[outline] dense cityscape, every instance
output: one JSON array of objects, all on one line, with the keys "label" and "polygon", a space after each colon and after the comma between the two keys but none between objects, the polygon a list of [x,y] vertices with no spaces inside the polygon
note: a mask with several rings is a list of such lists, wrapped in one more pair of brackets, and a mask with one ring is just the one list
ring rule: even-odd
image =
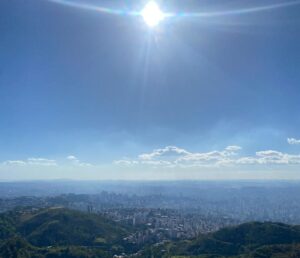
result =
[{"label": "dense cityscape", "polygon": [[[221,230],[234,226],[243,227],[244,223],[251,223],[255,221],[265,223],[285,223],[291,225],[300,225],[300,182],[276,181],[251,181],[210,182],[206,181],[186,182],[91,182],[61,181],[45,181],[43,182],[30,182],[0,183],[0,229],[2,236],[8,235],[3,230],[9,223],[9,219],[6,223],[6,217],[21,217],[16,221],[22,221],[31,218],[38,221],[33,224],[40,223],[39,215],[45,222],[35,230],[42,233],[30,234],[28,240],[32,236],[41,235],[32,244],[53,246],[48,240],[55,231],[54,240],[64,227],[68,227],[65,222],[70,221],[72,229],[76,223],[75,232],[80,232],[93,223],[107,219],[105,223],[95,231],[88,242],[83,241],[78,247],[97,252],[106,250],[107,254],[100,256],[115,257],[154,257],[169,257],[165,252],[171,252],[169,246],[181,242],[188,241],[193,242],[208,234],[217,234]],[[103,236],[97,236],[101,230],[112,223],[117,223],[112,228],[117,228],[119,243],[112,249],[112,244]],[[66,252],[66,250],[49,247],[48,252]],[[106,234],[113,235],[114,229],[110,228]],[[62,223],[57,229],[55,225],[60,219]],[[66,228],[67,232],[74,230]],[[74,221],[79,219],[80,223]],[[93,231],[92,227],[89,231]],[[77,248],[74,252],[78,252]]]},{"label": "dense cityscape", "polygon": [[[137,230],[124,237],[124,241],[139,246],[146,244],[157,244],[169,240],[191,239],[205,233],[214,232],[222,228],[252,221],[270,221],[294,224],[300,223],[300,189],[298,183],[279,182],[256,182],[247,184],[235,182],[213,185],[209,182],[187,183],[166,185],[166,183],[156,184],[146,184],[141,191],[137,183],[130,183],[130,187],[125,183],[99,185],[93,193],[86,193],[85,187],[77,188],[78,193],[59,193],[62,182],[56,183],[52,182],[37,191],[29,184],[23,183],[24,192],[33,191],[33,196],[18,196],[14,194],[7,196],[9,191],[0,200],[0,212],[22,209],[31,210],[43,209],[53,207],[64,208],[86,212],[92,214],[99,214],[122,225],[132,226]],[[59,195],[49,194],[55,185]],[[186,190],[182,195],[183,189],[193,189],[192,193]],[[165,195],[161,194],[158,189],[164,189]],[[6,183],[1,183],[5,187],[9,187]],[[72,185],[72,182],[67,182],[66,185]],[[131,189],[127,194],[125,189]]]}]

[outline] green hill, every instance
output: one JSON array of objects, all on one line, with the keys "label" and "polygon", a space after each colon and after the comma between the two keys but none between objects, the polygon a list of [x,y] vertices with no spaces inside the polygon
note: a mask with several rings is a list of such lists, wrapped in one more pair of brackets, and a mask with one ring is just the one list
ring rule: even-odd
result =
[{"label": "green hill", "polygon": [[98,257],[105,258],[111,258],[112,254],[108,252],[104,251],[100,249],[93,249],[75,246],[61,247],[41,248],[35,247],[30,244],[25,240],[19,237],[14,237],[7,240],[0,246],[0,258],[100,258]]},{"label": "green hill", "polygon": [[213,233],[202,235],[194,239],[174,242],[167,242],[148,246],[139,250],[134,246],[123,241],[124,237],[130,234],[135,230],[123,226],[99,215],[58,208],[33,211],[20,210],[0,215],[0,258],[94,258],[98,257],[105,258],[113,257],[114,254],[120,254],[124,252],[129,254],[139,251],[135,257],[150,258],[186,258],[190,257],[207,258],[219,258],[223,257],[240,258],[300,258],[300,227],[268,222],[263,223],[257,222],[243,224],[238,226],[225,228]]},{"label": "green hill", "polygon": [[47,210],[34,214],[24,219],[17,228],[17,231],[32,244],[38,246],[67,245],[78,245],[85,246],[114,244],[120,242],[124,236],[128,235],[128,230],[116,223],[101,216],[93,214],[89,214],[77,211],[62,209],[47,209]]},{"label": "green hill", "polygon": [[127,248],[131,246],[123,242],[123,238],[129,234],[132,230],[99,215],[86,213],[72,210],[57,208],[49,209],[31,212],[27,211],[15,211],[0,215],[0,258],[4,258],[17,257],[15,258],[45,257],[49,258],[62,257],[82,258],[87,257],[112,257],[113,254],[122,253]]},{"label": "green hill", "polygon": [[213,238],[217,239],[221,241],[239,245],[259,245],[280,244],[291,243],[300,241],[300,232],[299,228],[281,223],[277,223],[265,222],[264,223],[258,222],[253,222],[251,223],[247,223],[234,227],[225,228],[218,231],[213,234]]},{"label": "green hill", "polygon": [[16,232],[15,224],[16,224],[14,220],[7,214],[1,214],[0,217],[0,242],[9,238],[13,236]]},{"label": "green hill", "polygon": [[265,223],[255,222],[253,223],[248,223],[237,226],[222,229],[210,235],[200,237],[189,244],[186,251],[191,254],[210,254],[231,255],[235,255],[249,251],[261,246],[268,245],[300,243],[300,231],[298,228],[280,223],[273,223],[267,222]]},{"label": "green hill", "polygon": [[[176,242],[170,242],[159,247],[152,247],[144,252],[143,257],[177,257],[202,257],[209,258],[222,257],[261,258],[274,257],[278,258],[289,257],[299,257],[300,245],[300,230],[298,226],[293,226],[277,223],[266,222],[264,223],[254,222],[252,223],[246,223],[238,226],[225,228],[210,234],[200,236],[196,239]],[[288,256],[293,254],[297,256]]]},{"label": "green hill", "polygon": [[32,257],[39,257],[37,249],[32,246],[27,242],[23,239],[19,237],[14,237],[12,238],[7,240],[3,242],[0,246],[0,257],[15,257],[19,258]]}]

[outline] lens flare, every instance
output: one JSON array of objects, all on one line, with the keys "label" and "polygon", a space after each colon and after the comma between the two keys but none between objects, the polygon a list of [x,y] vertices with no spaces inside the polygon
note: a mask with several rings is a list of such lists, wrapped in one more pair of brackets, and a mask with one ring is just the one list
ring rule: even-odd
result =
[{"label": "lens flare", "polygon": [[48,0],[48,1],[56,3],[67,6],[98,12],[103,13],[116,15],[123,16],[139,16],[143,18],[146,24],[150,27],[154,27],[167,18],[177,18],[175,17],[184,18],[195,18],[199,17],[203,18],[238,15],[248,14],[268,11],[300,5],[300,0],[284,1],[277,3],[269,5],[265,5],[255,6],[247,8],[227,10],[223,10],[207,12],[180,12],[174,13],[162,12],[156,2],[151,1],[146,5],[142,11],[130,10],[116,9],[94,5],[90,4],[85,1],[77,0]]}]

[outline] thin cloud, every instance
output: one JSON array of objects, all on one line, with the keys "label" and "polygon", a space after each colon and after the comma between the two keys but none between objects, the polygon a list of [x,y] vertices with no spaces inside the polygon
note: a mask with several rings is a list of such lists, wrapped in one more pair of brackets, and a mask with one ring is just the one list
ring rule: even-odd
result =
[{"label": "thin cloud", "polygon": [[29,158],[26,160],[9,160],[5,161],[2,163],[3,165],[14,166],[56,166],[58,165],[56,161],[56,160],[49,159],[43,158]]},{"label": "thin cloud", "polygon": [[298,145],[299,144],[300,146],[300,139],[290,138],[288,138],[287,141],[290,145]]},{"label": "thin cloud", "polygon": [[89,163],[81,162],[76,156],[72,155],[70,155],[65,158],[69,161],[70,161],[73,166],[76,166],[89,167],[93,165]]}]

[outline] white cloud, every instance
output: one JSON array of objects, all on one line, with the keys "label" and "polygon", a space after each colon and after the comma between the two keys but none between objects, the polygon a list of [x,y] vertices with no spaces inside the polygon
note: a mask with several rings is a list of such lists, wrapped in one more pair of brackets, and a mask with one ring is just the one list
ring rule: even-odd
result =
[{"label": "white cloud", "polygon": [[57,166],[57,162],[54,160],[47,159],[43,158],[31,158],[27,159],[27,164],[32,165],[49,166]]},{"label": "white cloud", "polygon": [[113,163],[117,165],[128,165],[128,166],[133,164],[133,161],[127,160],[115,160]]},{"label": "white cloud", "polygon": [[289,144],[294,145],[298,145],[299,144],[300,146],[300,139],[290,138],[288,138],[287,141]]},{"label": "white cloud", "polygon": [[156,158],[163,157],[173,157],[186,155],[190,154],[190,153],[183,149],[179,148],[175,146],[167,146],[167,147],[160,149],[155,149],[152,153],[148,153],[139,155],[139,159],[142,160],[152,160]]},{"label": "white cloud", "polygon": [[164,148],[152,150],[152,152],[139,155],[137,159],[129,159],[116,161],[113,163],[120,165],[144,165],[166,167],[223,167],[234,166],[238,167],[244,165],[293,165],[300,164],[300,155],[295,155],[273,150],[258,151],[253,156],[241,156],[238,152],[242,149],[240,146],[232,145],[220,150],[221,151],[216,150],[208,152],[192,152],[173,146],[168,146]]},{"label": "white cloud", "polygon": [[29,165],[34,166],[57,166],[57,164],[56,160],[47,159],[43,158],[29,158],[26,160],[9,160],[2,163],[3,165],[14,166],[25,166]]},{"label": "white cloud", "polygon": [[224,149],[227,151],[232,152],[236,152],[242,149],[242,147],[234,145],[230,146],[228,146]]},{"label": "white cloud", "polygon": [[124,158],[120,160],[116,160],[112,162],[116,165],[125,166],[127,166],[138,165],[139,163],[138,161],[127,159],[129,158]]},{"label": "white cloud", "polygon": [[240,146],[227,146],[224,150],[220,151],[215,151],[199,153],[195,152],[194,153],[178,147],[174,146],[167,146],[164,148],[154,150],[150,153],[146,153],[139,155],[137,159],[133,160],[128,159],[115,161],[114,163],[120,165],[148,165],[170,167],[178,166],[182,167],[193,166],[214,166],[227,165],[232,163],[230,157],[238,155],[238,151],[242,149]]},{"label": "white cloud", "polygon": [[25,161],[19,160],[10,160],[3,162],[3,165],[14,165],[23,166],[27,164]]},{"label": "white cloud", "polygon": [[269,165],[273,164],[282,165],[291,165],[300,164],[300,155],[294,155],[277,151],[271,150],[265,150],[267,151],[262,151],[256,152],[255,156],[251,157],[244,157],[237,160],[236,161],[237,164],[265,164]]},{"label": "white cloud", "polygon": [[70,161],[73,166],[89,167],[93,165],[89,163],[87,163],[81,162],[77,157],[73,155],[70,155],[65,158]]},{"label": "white cloud", "polygon": [[75,156],[71,155],[70,155],[66,158],[69,160],[78,160]]},{"label": "white cloud", "polygon": [[[58,164],[58,162],[57,161],[53,159],[41,158],[36,158],[32,157],[24,160],[8,160],[1,163],[0,164],[0,165],[9,166],[17,166],[19,167],[24,166],[22,167],[29,166],[46,166],[51,167],[55,166],[66,165],[66,163]],[[84,167],[88,167],[92,166],[91,164],[82,162],[76,157],[72,155],[69,156],[65,158],[69,161],[67,165],[77,166]]]}]

